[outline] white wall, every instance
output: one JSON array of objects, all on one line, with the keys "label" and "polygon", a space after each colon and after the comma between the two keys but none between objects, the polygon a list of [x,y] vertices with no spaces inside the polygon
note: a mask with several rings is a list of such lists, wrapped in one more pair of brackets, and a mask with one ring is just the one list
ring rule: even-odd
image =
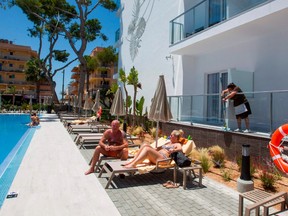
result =
[{"label": "white wall", "polygon": [[[139,80],[142,84],[142,90],[138,90],[137,99],[144,95],[145,100],[145,106],[149,107],[157,85],[159,75],[164,75],[166,84],[167,94],[169,95],[176,94],[182,94],[181,88],[182,84],[182,73],[179,74],[178,70],[182,71],[178,63],[178,58],[174,57],[166,59],[166,56],[170,56],[169,51],[169,21],[176,17],[181,9],[181,5],[179,0],[155,0],[145,1],[139,10],[139,18],[143,17],[147,23],[142,36],[139,41],[138,52],[134,60],[131,58],[130,51],[130,42],[128,41],[131,37],[128,34],[128,27],[133,18],[133,11],[135,11],[135,3],[139,0],[122,0],[121,3],[124,8],[121,14],[122,38],[121,36],[122,43],[119,52],[119,68],[123,68],[127,75],[133,65],[139,73]],[[132,97],[134,93],[133,90],[130,86],[129,92]]]},{"label": "white wall", "polygon": [[[165,75],[165,79],[168,96],[205,94],[205,74],[209,73],[213,73],[233,68],[239,71],[245,71],[254,72],[254,91],[260,91],[283,90],[287,89],[288,61],[288,26],[285,20],[288,18],[287,11],[281,9],[288,3],[282,0],[276,1],[266,7],[266,17],[261,17],[259,12],[256,14],[252,12],[247,13],[245,19],[249,20],[250,24],[245,21],[243,16],[239,16],[239,21],[235,19],[220,25],[194,38],[184,41],[179,44],[179,50],[175,52],[175,46],[169,47],[169,22],[198,1],[182,0],[150,0],[146,1],[132,0],[122,0],[123,12],[120,14],[122,31],[121,44],[119,51],[119,68],[123,68],[127,75],[132,67],[135,66],[139,73],[139,80],[142,84],[143,89],[138,91],[137,99],[144,95],[145,99],[145,106],[149,107],[157,85],[159,75]],[[128,35],[128,27],[132,20],[136,2],[143,2],[143,4],[139,9],[139,18],[143,17],[146,22],[146,26],[141,36],[138,41],[137,54],[134,59],[131,58],[130,51],[130,35]],[[168,52],[181,53],[183,49],[184,55],[174,55],[166,59],[171,54]],[[239,26],[231,27],[222,32],[224,26],[230,25],[228,24]],[[133,89],[129,86],[129,93],[133,97]],[[261,121],[254,113],[255,121]],[[197,39],[203,35],[202,41],[197,41]],[[189,41],[192,41],[193,45],[189,48]],[[278,3],[281,10],[277,11],[277,7]],[[213,31],[220,33],[213,36]],[[212,44],[213,48],[209,49]]]}]

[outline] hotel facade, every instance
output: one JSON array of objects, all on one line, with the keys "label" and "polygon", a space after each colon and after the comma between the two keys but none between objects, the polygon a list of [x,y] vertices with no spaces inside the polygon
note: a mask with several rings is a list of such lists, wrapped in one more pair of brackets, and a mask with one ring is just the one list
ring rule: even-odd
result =
[{"label": "hotel facade", "polygon": [[[235,115],[232,100],[225,104],[221,101],[220,92],[227,87],[227,83],[233,82],[243,90],[249,101],[252,111],[250,118],[251,130],[270,133],[288,120],[288,111],[285,107],[288,102],[287,82],[288,78],[288,36],[288,26],[285,22],[288,18],[288,0],[282,0],[177,0],[121,0],[121,4],[117,13],[120,19],[120,34],[116,46],[119,50],[119,60],[118,69],[123,68],[128,74],[133,65],[139,73],[139,80],[142,84],[142,90],[138,90],[138,97],[145,96],[145,106],[149,108],[157,84],[159,75],[164,75],[167,93],[173,115],[173,120],[195,124],[205,124],[218,127],[225,125],[231,129],[236,129]],[[131,87],[130,94],[134,93]]]}]

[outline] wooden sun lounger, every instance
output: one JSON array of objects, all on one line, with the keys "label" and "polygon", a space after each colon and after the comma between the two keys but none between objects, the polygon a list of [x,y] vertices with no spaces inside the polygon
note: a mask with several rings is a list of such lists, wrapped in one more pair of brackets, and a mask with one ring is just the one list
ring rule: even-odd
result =
[{"label": "wooden sun lounger", "polygon": [[80,118],[77,116],[66,116],[64,117],[60,117],[60,121],[62,122],[66,120],[76,120]]},{"label": "wooden sun lounger", "polygon": [[[187,179],[188,177],[192,180],[196,179],[194,178],[199,178],[198,185],[200,187],[202,186],[203,170],[202,166],[199,164],[192,164],[191,166],[187,167],[180,168],[175,165],[176,166],[171,166],[163,167],[160,165],[161,161],[158,161],[153,170],[164,169],[169,169],[173,168],[173,179],[175,183],[177,180],[177,170],[181,170],[183,173],[183,188],[185,191],[187,183]],[[104,164],[98,176],[100,178],[105,171],[108,175],[108,181],[105,187],[106,190],[109,187],[112,182],[112,181],[116,174],[135,173],[139,171],[139,168],[127,168],[121,165],[125,162],[121,161],[117,160],[119,161],[109,161]],[[198,176],[195,174],[195,170],[199,170],[199,174]],[[97,167],[98,170],[101,167]],[[162,160],[164,161],[168,160],[166,159],[167,160]]]},{"label": "wooden sun lounger", "polygon": [[[187,178],[190,177],[192,180],[198,177],[199,178],[198,184],[199,188],[201,185],[202,187],[203,169],[200,163],[192,163],[190,166],[181,168],[179,167],[174,163],[172,163],[172,158],[167,158],[169,159],[158,160],[154,168],[153,165],[151,170],[166,169],[173,169],[173,179],[175,183],[177,180],[177,171],[179,171],[183,172],[183,189],[186,189],[187,182]],[[107,189],[111,183],[115,175],[118,173],[124,174],[125,173],[134,173],[139,171],[139,173],[143,172],[143,167],[131,168],[127,168],[120,165],[124,162],[122,161],[112,162],[108,161],[110,162],[107,162],[103,165],[98,177],[101,177],[104,172],[108,173],[109,179],[107,183],[105,188]],[[188,140],[186,144],[183,144],[182,148],[184,153],[190,153],[195,146],[195,144],[192,140]],[[163,138],[159,138],[158,140],[158,144],[159,146],[164,145],[167,141],[167,140]],[[197,170],[199,174],[198,176],[195,174],[195,170]],[[155,145],[155,142],[150,145]]]},{"label": "wooden sun lounger", "polygon": [[108,173],[109,179],[105,187],[106,190],[112,182],[112,181],[116,174],[134,173],[138,171],[138,169],[136,168],[127,168],[121,165],[122,163],[123,165],[123,161],[117,161],[113,162],[106,162],[103,166],[98,176],[99,177],[101,177],[104,172]]},{"label": "wooden sun lounger", "polygon": [[85,137],[92,137],[96,135],[96,136],[100,135],[103,136],[103,133],[89,132],[90,133],[83,132],[85,133],[78,132],[75,138],[74,139],[75,144],[78,145],[80,141],[80,138]]},{"label": "wooden sun lounger", "polygon": [[102,137],[102,135],[95,135],[97,136],[88,137],[84,137],[80,138],[79,145],[80,143],[79,149],[84,148],[86,148],[86,146],[96,146],[98,145],[100,140]]},{"label": "wooden sun lounger", "polygon": [[111,128],[110,126],[106,125],[92,125],[84,124],[82,125],[71,125],[68,127],[68,131],[69,133],[84,132],[94,132],[94,131],[98,132],[105,131],[107,129]]}]

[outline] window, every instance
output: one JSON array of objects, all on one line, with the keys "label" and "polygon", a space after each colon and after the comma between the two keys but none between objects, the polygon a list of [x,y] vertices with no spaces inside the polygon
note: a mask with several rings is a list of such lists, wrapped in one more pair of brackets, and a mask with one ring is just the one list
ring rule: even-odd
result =
[{"label": "window", "polygon": [[13,64],[9,64],[9,67],[13,67]]},{"label": "window", "polygon": [[11,79],[15,79],[15,75],[14,74],[10,74],[12,75],[9,75],[10,80]]},{"label": "window", "polygon": [[215,24],[220,22],[226,18],[225,14],[227,13],[224,11],[226,8],[226,0],[210,0],[209,3],[209,26],[211,26]]},{"label": "window", "polygon": [[218,122],[223,120],[223,111],[222,113],[223,107],[223,103],[221,103],[221,98],[219,98],[219,92],[220,94],[223,89],[225,89],[228,84],[228,73],[227,71],[223,71],[221,72],[213,73],[207,75],[207,95],[208,93],[207,100],[207,121]]},{"label": "window", "polygon": [[10,55],[13,55],[13,52],[10,52]]}]

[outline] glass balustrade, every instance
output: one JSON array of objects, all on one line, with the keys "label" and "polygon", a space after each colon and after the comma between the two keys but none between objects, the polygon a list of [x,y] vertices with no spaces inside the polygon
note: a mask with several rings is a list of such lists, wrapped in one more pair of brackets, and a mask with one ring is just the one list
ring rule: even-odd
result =
[{"label": "glass balustrade", "polygon": [[[224,129],[233,130],[237,128],[237,124],[233,104],[233,100],[229,100],[224,103],[221,98],[220,94],[210,94],[206,95],[175,96],[169,96],[168,99],[173,117],[173,121],[186,122],[193,124],[200,124],[214,126]],[[244,92],[249,102],[252,112],[249,116],[250,124],[250,129],[255,132],[270,133],[272,132],[280,126],[288,122],[288,109],[284,108],[288,106],[288,91],[275,91],[271,92]],[[242,129],[245,129],[244,121],[242,121]]]},{"label": "glass balustrade", "polygon": [[204,0],[189,9],[172,20],[170,22],[170,44],[174,44],[183,40],[195,34],[213,26],[218,23],[231,19],[237,15],[256,7],[264,3],[268,3],[274,0],[249,0],[245,1],[235,0]]}]

